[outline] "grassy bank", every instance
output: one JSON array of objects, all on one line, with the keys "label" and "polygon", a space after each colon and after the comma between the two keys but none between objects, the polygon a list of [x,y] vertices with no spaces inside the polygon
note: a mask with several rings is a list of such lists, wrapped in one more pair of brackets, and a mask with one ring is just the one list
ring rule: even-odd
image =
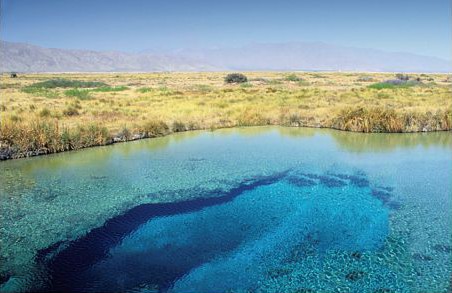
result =
[{"label": "grassy bank", "polygon": [[174,132],[199,129],[212,129],[239,126],[270,125],[325,127],[358,132],[409,132],[452,130],[452,94],[450,78],[444,74],[411,74],[409,81],[397,80],[394,74],[344,73],[260,73],[245,73],[249,81],[239,84],[227,84],[223,81],[226,73],[77,74],[32,74],[11,78],[4,73],[1,78],[0,123],[0,158],[5,159],[51,153],[148,137],[162,136]]}]

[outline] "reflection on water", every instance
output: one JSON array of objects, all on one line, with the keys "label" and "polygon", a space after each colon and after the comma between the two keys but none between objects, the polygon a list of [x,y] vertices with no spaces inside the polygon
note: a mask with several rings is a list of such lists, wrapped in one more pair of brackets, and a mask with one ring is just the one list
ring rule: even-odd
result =
[{"label": "reflection on water", "polygon": [[[452,204],[452,134],[448,132],[417,134],[361,134],[329,130],[274,127],[254,127],[181,133],[170,136],[46,156],[0,163],[0,274],[1,290],[17,289],[36,290],[40,288],[77,290],[75,283],[87,290],[112,290],[124,288],[148,292],[155,289],[189,292],[188,288],[209,292],[216,286],[219,291],[252,289],[258,292],[291,292],[311,290],[328,290],[337,287],[346,292],[361,292],[364,287],[374,290],[385,290],[419,292],[446,291],[449,284],[451,271],[452,219],[449,208]],[[134,210],[166,203],[175,208],[183,203],[212,198],[218,199],[232,193],[236,195],[227,202],[162,217],[143,217],[140,225],[123,234],[113,243],[112,233],[95,234],[107,225],[118,229],[127,224],[120,215],[133,215]],[[101,248],[101,257],[83,269],[64,265],[74,262],[72,251],[80,253],[95,247]],[[273,182],[252,188],[260,178],[276,178]],[[349,249],[332,243],[348,243],[343,239],[353,240],[356,245]],[[183,263],[179,261],[178,251],[184,251],[191,256]],[[384,240],[379,246],[366,246],[373,237]],[[168,275],[150,274],[158,266]],[[76,246],[87,239],[94,240],[87,247]],[[237,193],[239,186],[251,187]],[[57,284],[47,282],[50,274]],[[371,276],[380,276],[384,282],[378,281]],[[166,263],[172,263],[174,267],[165,269]],[[289,171],[284,177],[273,176]]]},{"label": "reflection on water", "polygon": [[363,133],[352,133],[341,131],[330,131],[331,135],[342,149],[352,152],[386,152],[398,149],[402,149],[418,147],[422,147],[426,148],[431,147],[438,147],[447,148],[452,145],[452,136],[451,132],[416,133],[373,134]]}]

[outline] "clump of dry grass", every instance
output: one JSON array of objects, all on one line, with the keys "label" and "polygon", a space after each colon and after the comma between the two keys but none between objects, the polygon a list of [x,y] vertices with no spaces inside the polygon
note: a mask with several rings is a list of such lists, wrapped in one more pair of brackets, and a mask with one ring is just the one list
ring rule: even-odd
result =
[{"label": "clump of dry grass", "polygon": [[161,121],[147,121],[142,125],[137,128],[138,133],[143,133],[144,137],[150,138],[155,137],[164,136],[170,133],[170,131],[169,127],[165,122]]},{"label": "clump of dry grass", "polygon": [[392,109],[372,108],[366,108],[361,107],[357,108],[348,108],[341,111],[338,116],[334,117],[331,122],[331,127],[336,129],[359,132],[364,132],[368,133],[373,132],[390,132],[394,133],[399,132],[408,132],[431,131],[447,130],[451,129],[452,121],[452,113],[451,109],[439,110],[434,114],[429,112],[426,113],[404,112],[399,113]]},{"label": "clump of dry grass", "polygon": [[351,108],[342,110],[336,118],[332,119],[332,127],[338,129],[350,131],[365,132],[402,132],[404,128],[403,118],[393,110],[388,110],[376,108],[368,109],[360,107],[361,108]]},{"label": "clump of dry grass", "polygon": [[0,122],[0,147],[2,153],[7,155],[2,159],[13,158],[60,152],[79,149],[92,146],[104,145],[111,142],[111,137],[107,128],[96,124],[89,124],[85,126],[78,126],[74,128],[61,127],[57,120],[38,119],[25,122],[14,123],[10,120],[4,120]]},{"label": "clump of dry grass", "polygon": [[238,116],[237,122],[236,126],[253,126],[270,125],[271,123],[270,119],[264,115],[265,114],[258,110],[257,109],[247,108]]}]

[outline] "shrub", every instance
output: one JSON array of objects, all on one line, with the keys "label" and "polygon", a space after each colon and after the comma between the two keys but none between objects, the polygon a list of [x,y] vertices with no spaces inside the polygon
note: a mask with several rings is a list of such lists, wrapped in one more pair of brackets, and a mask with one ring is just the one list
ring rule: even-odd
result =
[{"label": "shrub", "polygon": [[172,127],[172,131],[175,132],[179,132],[186,131],[186,127],[184,123],[180,121],[174,121]]},{"label": "shrub", "polygon": [[154,137],[163,136],[169,133],[169,128],[167,124],[161,121],[147,121],[143,126],[139,128],[139,131],[144,133],[145,137]]},{"label": "shrub", "polygon": [[289,122],[289,126],[300,126],[301,124],[301,118],[300,114],[296,113],[292,113],[289,117],[288,124]]},{"label": "shrub", "polygon": [[243,74],[239,73],[230,73],[232,74],[228,74],[225,78],[225,82],[228,83],[244,83],[248,81],[247,77]]},{"label": "shrub", "polygon": [[284,79],[287,81],[293,82],[297,82],[302,81],[302,78],[299,77],[295,74],[289,74],[291,75],[287,75]]},{"label": "shrub", "polygon": [[395,75],[396,79],[399,80],[403,81],[407,81],[411,78],[409,77],[411,76],[404,74],[399,73]]},{"label": "shrub", "polygon": [[111,142],[111,138],[108,130],[106,127],[96,124],[89,124],[86,126],[81,126],[79,125],[71,135],[70,139],[71,143],[71,149],[78,149],[93,146],[103,145],[107,144]]}]

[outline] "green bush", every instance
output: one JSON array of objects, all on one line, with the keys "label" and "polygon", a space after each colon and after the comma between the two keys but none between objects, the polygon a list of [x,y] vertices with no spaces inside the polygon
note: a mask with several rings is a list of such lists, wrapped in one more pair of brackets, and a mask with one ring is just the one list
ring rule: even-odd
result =
[{"label": "green bush", "polygon": [[77,89],[78,88],[74,89],[67,90],[64,92],[66,96],[71,97],[75,97],[81,100],[86,100],[91,99],[91,96],[89,90],[85,90]]},{"label": "green bush", "polygon": [[239,73],[230,73],[232,74],[228,74],[225,78],[225,82],[228,83],[244,83],[248,81],[247,77],[243,74]]},{"label": "green bush", "polygon": [[46,89],[55,88],[71,88],[69,87],[78,88],[88,88],[107,87],[108,85],[102,82],[88,81],[69,80],[65,79],[53,79],[45,81],[36,83],[26,87],[27,88],[48,88]]},{"label": "green bush", "polygon": [[414,86],[421,85],[421,83],[417,81],[406,81],[397,79],[395,80],[388,80],[384,82],[375,83],[371,85],[368,86],[368,88],[381,90],[379,89],[391,89],[402,88],[406,88]]}]

